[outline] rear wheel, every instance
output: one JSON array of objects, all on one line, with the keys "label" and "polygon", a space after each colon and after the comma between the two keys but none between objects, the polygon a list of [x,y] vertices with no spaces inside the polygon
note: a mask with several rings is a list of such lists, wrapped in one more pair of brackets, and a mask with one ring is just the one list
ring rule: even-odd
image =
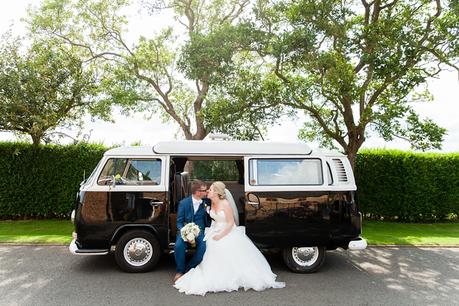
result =
[{"label": "rear wheel", "polygon": [[284,261],[288,268],[294,272],[299,273],[311,273],[315,272],[320,268],[324,261],[325,257],[325,247],[320,247],[317,246],[313,247],[293,247],[287,248],[283,250],[283,257]]},{"label": "rear wheel", "polygon": [[117,263],[122,270],[126,272],[132,272],[136,273],[149,271],[157,264],[161,254],[160,244],[154,235],[150,232],[138,230],[134,230],[126,233],[119,240],[116,246],[115,253],[115,258]]}]

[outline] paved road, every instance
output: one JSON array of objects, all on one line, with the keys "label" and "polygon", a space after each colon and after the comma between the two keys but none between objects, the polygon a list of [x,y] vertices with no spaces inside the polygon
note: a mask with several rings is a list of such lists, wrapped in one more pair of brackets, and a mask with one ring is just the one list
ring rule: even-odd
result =
[{"label": "paved road", "polygon": [[173,257],[169,255],[163,256],[157,270],[143,274],[128,274],[119,271],[112,255],[88,257],[70,255],[65,247],[8,246],[2,245],[0,249],[0,305],[237,305],[421,305],[459,305],[459,248],[370,248],[364,251],[344,251],[340,250],[328,252],[326,260],[321,270],[314,274],[298,274],[290,273],[277,256],[267,257],[279,280],[287,282],[287,287],[283,289],[271,289],[263,292],[243,291],[228,293],[209,294],[205,297],[184,296],[176,291],[171,285],[171,279],[174,273],[174,264]]}]

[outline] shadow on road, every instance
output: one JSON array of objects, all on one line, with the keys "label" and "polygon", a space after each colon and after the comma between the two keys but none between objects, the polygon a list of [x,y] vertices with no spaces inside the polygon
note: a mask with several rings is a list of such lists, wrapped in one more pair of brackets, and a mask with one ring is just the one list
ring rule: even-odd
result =
[{"label": "shadow on road", "polygon": [[245,305],[249,304],[264,305],[295,305],[307,303],[313,305],[335,304],[346,305],[376,304],[393,305],[420,304],[452,304],[459,299],[459,249],[385,248],[369,248],[363,251],[353,252],[340,250],[327,252],[326,260],[319,272],[312,274],[298,274],[290,272],[277,254],[266,254],[267,258],[273,270],[278,276],[278,280],[286,282],[287,288],[260,292],[254,291],[212,294],[203,297],[190,297],[179,293],[172,286],[172,278],[176,269],[173,254],[166,254],[161,258],[157,268],[150,272],[137,274],[124,273],[117,267],[113,254],[102,256],[72,256],[65,247],[22,247],[0,246],[0,305],[89,305],[94,304],[161,305],[170,304],[193,305]]}]

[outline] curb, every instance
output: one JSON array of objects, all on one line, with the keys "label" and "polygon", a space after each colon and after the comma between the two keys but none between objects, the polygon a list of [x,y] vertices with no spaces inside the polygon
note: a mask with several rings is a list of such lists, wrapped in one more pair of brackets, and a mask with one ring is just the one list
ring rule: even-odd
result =
[{"label": "curb", "polygon": [[0,246],[57,246],[68,247],[68,245],[64,244],[43,243],[16,243],[4,242],[0,242]]},{"label": "curb", "polygon": [[404,245],[386,244],[388,245],[368,245],[369,248],[459,248],[459,245],[424,245],[420,244]]}]

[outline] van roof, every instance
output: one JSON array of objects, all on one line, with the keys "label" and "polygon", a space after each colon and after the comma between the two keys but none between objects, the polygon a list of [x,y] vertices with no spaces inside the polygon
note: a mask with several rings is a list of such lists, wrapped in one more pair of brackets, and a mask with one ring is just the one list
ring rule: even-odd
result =
[{"label": "van roof", "polygon": [[340,152],[322,149],[316,149],[312,150],[307,144],[303,143],[249,141],[224,141],[214,140],[210,141],[202,140],[185,140],[181,141],[171,141],[159,142],[153,146],[117,147],[106,151],[104,155],[138,155],[140,156],[162,154],[181,155],[222,155],[233,156],[256,155],[303,155],[326,156],[346,156]]},{"label": "van roof", "polygon": [[312,151],[309,146],[303,143],[261,142],[263,141],[223,141],[213,140],[209,141],[203,140],[189,140],[185,141],[174,141],[160,142],[153,146],[153,152],[160,154],[176,154],[180,155],[184,154],[191,155],[207,155],[211,154],[220,155],[285,155],[309,155]]},{"label": "van roof", "polygon": [[182,155],[220,155],[233,156],[256,155],[303,155],[326,156],[345,156],[337,151],[318,149],[311,150],[308,144],[300,143],[267,142],[245,141],[206,141],[192,140],[190,141],[174,141],[160,142],[153,146],[143,146],[121,147],[114,148],[106,151],[105,155],[141,155],[146,156],[159,154]]},{"label": "van roof", "polygon": [[140,155],[144,155],[148,156],[149,155],[153,155],[152,148],[151,146],[128,146],[126,147],[117,147],[106,151],[104,155],[117,155],[121,156]]}]

